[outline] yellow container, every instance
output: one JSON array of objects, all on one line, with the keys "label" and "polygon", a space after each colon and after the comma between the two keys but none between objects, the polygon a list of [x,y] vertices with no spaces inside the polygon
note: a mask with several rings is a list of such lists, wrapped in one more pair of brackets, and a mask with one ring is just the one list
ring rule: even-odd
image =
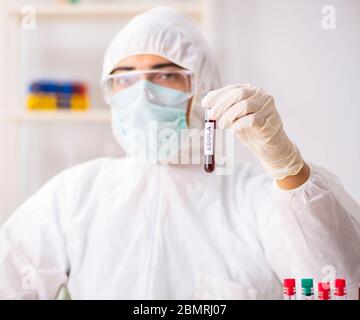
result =
[{"label": "yellow container", "polygon": [[89,104],[87,96],[78,94],[73,94],[70,101],[71,110],[78,111],[83,111],[88,110],[89,106]]},{"label": "yellow container", "polygon": [[29,94],[27,98],[27,109],[30,111],[39,111],[39,110],[43,111],[56,110],[57,105],[56,96],[52,94]]}]

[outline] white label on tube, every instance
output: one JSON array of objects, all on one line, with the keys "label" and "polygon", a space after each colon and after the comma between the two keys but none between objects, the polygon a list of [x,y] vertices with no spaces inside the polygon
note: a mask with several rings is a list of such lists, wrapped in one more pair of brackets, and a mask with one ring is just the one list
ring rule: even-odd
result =
[{"label": "white label on tube", "polygon": [[214,153],[214,122],[205,122],[204,141],[204,155],[213,155]]}]

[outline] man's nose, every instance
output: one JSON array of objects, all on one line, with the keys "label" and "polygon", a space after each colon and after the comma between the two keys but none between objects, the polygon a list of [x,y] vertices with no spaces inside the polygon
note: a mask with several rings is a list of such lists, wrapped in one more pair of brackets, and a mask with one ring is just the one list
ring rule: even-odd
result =
[{"label": "man's nose", "polygon": [[152,93],[150,89],[149,91],[148,85],[145,83],[141,83],[139,95],[139,97],[141,96],[143,97],[144,95],[147,99],[151,99],[150,100],[154,98],[153,94]]},{"label": "man's nose", "polygon": [[146,80],[151,81],[151,75],[149,74],[143,74],[141,75],[140,76],[140,80]]}]

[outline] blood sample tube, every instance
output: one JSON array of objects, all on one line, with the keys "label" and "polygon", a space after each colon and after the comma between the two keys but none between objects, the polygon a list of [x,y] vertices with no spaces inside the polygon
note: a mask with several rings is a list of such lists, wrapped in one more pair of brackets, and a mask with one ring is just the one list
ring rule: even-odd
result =
[{"label": "blood sample tube", "polygon": [[346,280],[344,279],[335,279],[334,286],[334,299],[337,300],[346,300]]},{"label": "blood sample tube", "polygon": [[328,282],[319,282],[318,285],[318,300],[331,300],[331,296],[330,283]]},{"label": "blood sample tube", "polygon": [[296,300],[296,288],[295,279],[284,279],[283,284],[283,299],[286,300]]},{"label": "blood sample tube", "polygon": [[214,120],[210,120],[208,116],[208,111],[206,111],[205,114],[205,119],[204,140],[204,167],[205,171],[209,173],[214,171],[215,169],[215,137],[216,121]]},{"label": "blood sample tube", "polygon": [[302,299],[305,300],[314,300],[314,294],[313,283],[313,279],[307,278],[309,279],[302,279],[301,283],[302,285]]}]

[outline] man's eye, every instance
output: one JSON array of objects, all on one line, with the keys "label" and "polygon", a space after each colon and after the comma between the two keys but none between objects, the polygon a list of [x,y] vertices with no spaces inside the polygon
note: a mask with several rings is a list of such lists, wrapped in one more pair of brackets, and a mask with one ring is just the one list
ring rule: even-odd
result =
[{"label": "man's eye", "polygon": [[124,78],[118,78],[120,79],[116,79],[116,84],[119,86],[125,86],[129,84],[130,82],[128,79]]},{"label": "man's eye", "polygon": [[177,74],[173,73],[165,73],[161,75],[161,79],[166,80],[175,80],[177,78]]},{"label": "man's eye", "polygon": [[129,81],[126,79],[123,78],[119,79],[119,84],[127,84]]}]

